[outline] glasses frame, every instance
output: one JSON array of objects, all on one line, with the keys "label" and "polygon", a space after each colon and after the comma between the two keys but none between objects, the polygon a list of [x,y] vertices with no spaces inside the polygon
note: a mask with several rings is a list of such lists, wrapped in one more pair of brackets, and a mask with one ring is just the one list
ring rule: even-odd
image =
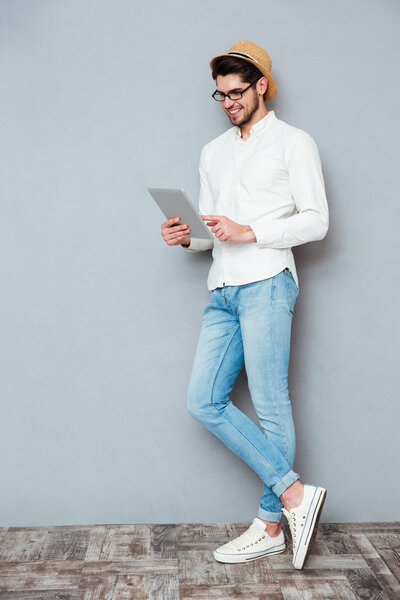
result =
[{"label": "glasses frame", "polygon": [[[217,90],[216,89],[212,95],[213,99],[219,102],[224,102],[227,96],[231,101],[238,100],[239,100],[248,89],[249,89],[261,79],[261,77],[260,77],[252,83],[250,85],[240,92],[234,92],[235,96],[236,95],[240,94],[238,98],[231,98],[230,93],[226,94]],[[215,94],[218,94],[216,93],[224,95],[223,99],[219,99],[215,97]]]}]

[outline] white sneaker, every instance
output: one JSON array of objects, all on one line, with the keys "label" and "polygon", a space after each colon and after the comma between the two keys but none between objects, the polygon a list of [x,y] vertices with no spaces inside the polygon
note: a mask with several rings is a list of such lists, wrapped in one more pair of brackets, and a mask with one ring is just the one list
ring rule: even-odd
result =
[{"label": "white sneaker", "polygon": [[284,507],[281,509],[288,521],[292,536],[293,548],[293,564],[295,568],[302,569],[312,542],[316,534],[319,518],[326,496],[327,492],[325,488],[316,486],[309,484],[304,484],[304,496],[301,504],[287,511]]},{"label": "white sneaker", "polygon": [[265,529],[266,524],[256,516],[249,528],[241,535],[215,550],[213,554],[215,559],[220,562],[229,563],[240,563],[258,559],[268,555],[284,552],[286,548],[284,534],[282,528],[278,535],[274,537],[270,536]]}]

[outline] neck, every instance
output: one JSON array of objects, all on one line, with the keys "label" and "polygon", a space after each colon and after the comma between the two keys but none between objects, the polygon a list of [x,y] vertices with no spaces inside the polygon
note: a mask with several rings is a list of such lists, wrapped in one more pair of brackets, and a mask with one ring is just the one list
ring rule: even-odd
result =
[{"label": "neck", "polygon": [[253,115],[249,122],[240,127],[241,131],[241,136],[245,141],[249,137],[251,128],[252,126],[267,115],[268,111],[265,104],[262,102],[257,110]]}]

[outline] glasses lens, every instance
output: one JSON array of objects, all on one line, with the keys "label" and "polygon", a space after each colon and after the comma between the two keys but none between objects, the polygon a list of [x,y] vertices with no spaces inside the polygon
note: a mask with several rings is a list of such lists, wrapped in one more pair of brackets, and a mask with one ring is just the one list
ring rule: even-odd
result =
[{"label": "glasses lens", "polygon": [[217,91],[212,95],[215,100],[219,101],[223,101],[225,97],[225,95],[220,92]]},{"label": "glasses lens", "polygon": [[[224,101],[226,95],[218,91],[217,91],[213,93],[213,98],[218,101]],[[227,96],[232,100],[236,100],[241,98],[242,94],[239,92],[232,92]]]}]

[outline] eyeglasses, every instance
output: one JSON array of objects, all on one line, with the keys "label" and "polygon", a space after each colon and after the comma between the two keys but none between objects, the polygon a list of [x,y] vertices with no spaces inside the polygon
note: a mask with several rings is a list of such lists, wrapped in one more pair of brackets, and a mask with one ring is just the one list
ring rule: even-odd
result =
[{"label": "eyeglasses", "polygon": [[243,94],[255,84],[261,78],[259,78],[256,80],[243,90],[241,91],[236,92],[231,92],[228,94],[226,94],[217,90],[212,94],[212,96],[216,101],[223,102],[227,96],[230,100],[237,100],[241,98]]}]

